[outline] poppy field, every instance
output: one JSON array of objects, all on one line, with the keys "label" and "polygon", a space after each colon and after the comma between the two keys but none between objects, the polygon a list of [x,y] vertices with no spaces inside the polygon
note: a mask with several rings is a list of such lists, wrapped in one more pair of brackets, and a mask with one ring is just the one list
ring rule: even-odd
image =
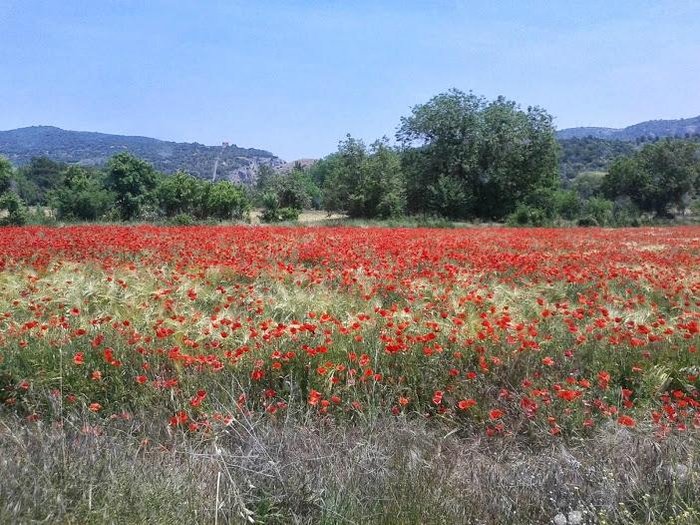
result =
[{"label": "poppy field", "polygon": [[194,432],[225,424],[240,411],[260,411],[277,418],[291,403],[324,417],[352,418],[369,411],[428,418],[487,434],[584,432],[608,420],[625,426],[648,425],[662,434],[700,428],[700,354],[700,230],[693,228],[622,230],[432,230],[245,228],[80,227],[60,229],[2,230],[2,289],[0,297],[4,406],[31,419],[53,417],[56,406],[89,410],[99,417],[123,417],[146,406],[158,406],[169,415],[162,423]]},{"label": "poppy field", "polygon": [[[515,440],[551,447],[597,436],[605,428],[658,439],[696,440],[700,419],[700,227],[618,229],[472,229],[366,228],[78,226],[61,228],[24,227],[0,229],[0,416],[23,425],[61,426],[61,421],[80,420],[79,433],[98,435],[111,425],[146,421],[165,437],[205,442],[245,419],[281,426],[292,417],[312,425],[348,428],[395,420],[494,445]],[[154,437],[131,425],[142,447]]]}]

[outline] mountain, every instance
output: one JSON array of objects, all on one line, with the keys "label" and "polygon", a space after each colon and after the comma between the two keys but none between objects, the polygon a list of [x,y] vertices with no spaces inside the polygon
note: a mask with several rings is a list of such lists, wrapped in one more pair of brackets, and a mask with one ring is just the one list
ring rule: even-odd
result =
[{"label": "mountain", "polygon": [[44,156],[56,161],[84,165],[102,165],[113,155],[122,151],[127,151],[153,164],[157,170],[167,173],[183,170],[201,178],[219,180],[223,179],[246,183],[254,182],[259,165],[269,165],[275,168],[284,165],[283,161],[268,151],[250,148],[242,148],[232,144],[224,143],[220,146],[207,146],[197,143],[180,143],[139,136],[125,136],[92,132],[70,131],[50,126],[34,126],[7,131],[0,131],[0,155],[4,155],[15,165],[27,164],[33,157]]},{"label": "mountain", "polygon": [[578,127],[559,130],[556,134],[558,139],[563,140],[567,139],[591,137],[595,138],[626,141],[634,141],[640,139],[649,139],[670,137],[683,138],[700,134],[700,115],[694,118],[671,120],[655,120],[647,121],[622,128],[588,127]]},{"label": "mountain", "polygon": [[279,173],[286,174],[290,172],[295,168],[307,169],[313,166],[319,159],[303,158],[295,160],[285,163],[277,167],[277,170]]}]

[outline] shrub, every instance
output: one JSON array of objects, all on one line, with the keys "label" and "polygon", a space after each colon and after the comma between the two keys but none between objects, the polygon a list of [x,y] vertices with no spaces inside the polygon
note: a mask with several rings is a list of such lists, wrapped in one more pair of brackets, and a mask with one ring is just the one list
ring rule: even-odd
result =
[{"label": "shrub", "polygon": [[0,217],[0,225],[3,226],[7,225],[16,226],[20,226],[26,224],[28,219],[28,211],[24,203],[15,192],[8,192],[1,196],[0,197],[0,211],[5,211],[5,216]]},{"label": "shrub", "polygon": [[549,222],[545,211],[539,208],[522,204],[520,204],[512,214],[507,219],[507,223],[512,226],[543,226]]}]

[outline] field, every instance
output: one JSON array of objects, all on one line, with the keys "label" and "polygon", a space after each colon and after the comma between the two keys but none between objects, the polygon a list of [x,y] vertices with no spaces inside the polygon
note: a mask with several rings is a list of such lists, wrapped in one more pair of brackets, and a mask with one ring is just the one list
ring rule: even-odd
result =
[{"label": "field", "polygon": [[552,523],[700,523],[700,228],[576,229],[433,229],[407,228],[82,226],[54,228],[0,228],[0,522],[299,523]]}]

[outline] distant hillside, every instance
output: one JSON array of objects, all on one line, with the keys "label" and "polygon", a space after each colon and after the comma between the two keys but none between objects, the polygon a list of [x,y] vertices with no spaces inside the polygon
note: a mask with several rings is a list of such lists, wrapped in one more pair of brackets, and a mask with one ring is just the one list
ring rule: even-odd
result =
[{"label": "distant hillside", "polygon": [[560,139],[559,143],[561,147],[560,164],[560,173],[564,179],[572,179],[580,173],[590,171],[607,171],[614,160],[621,156],[629,156],[642,146],[634,142],[601,138],[587,137],[579,138]]},{"label": "distant hillside", "polygon": [[303,169],[307,169],[313,166],[318,160],[318,159],[303,158],[288,162],[277,167],[277,171],[284,174],[291,172],[294,168],[299,167]]},{"label": "distant hillside", "polygon": [[561,140],[566,139],[591,137],[595,138],[626,141],[635,141],[639,139],[649,139],[670,137],[679,138],[685,138],[696,135],[700,135],[700,115],[694,118],[671,120],[653,120],[632,125],[621,129],[600,127],[580,127],[564,129],[557,131],[557,138]]},{"label": "distant hillside", "polygon": [[259,165],[269,165],[276,168],[285,162],[268,151],[249,148],[241,148],[235,145],[207,146],[196,143],[179,143],[144,137],[115,135],[92,132],[69,131],[49,126],[33,126],[7,131],[0,131],[0,155],[4,155],[15,165],[27,164],[33,157],[44,156],[59,162],[87,165],[102,165],[113,155],[121,151],[127,151],[153,164],[157,170],[167,173],[183,170],[200,178],[220,180],[224,179],[246,183],[254,181]]}]

